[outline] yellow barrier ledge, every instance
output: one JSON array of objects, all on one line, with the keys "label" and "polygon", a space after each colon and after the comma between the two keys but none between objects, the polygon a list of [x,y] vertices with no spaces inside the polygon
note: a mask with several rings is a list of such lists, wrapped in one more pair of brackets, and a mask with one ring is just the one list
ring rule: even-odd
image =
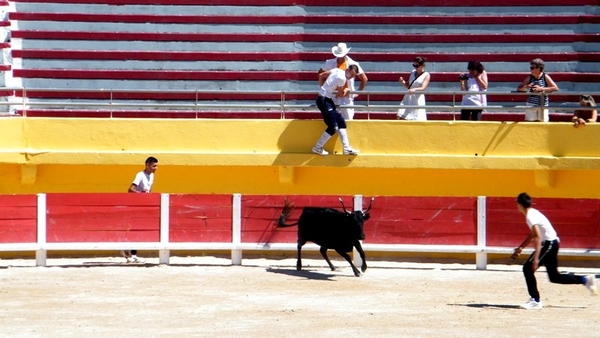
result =
[{"label": "yellow barrier ledge", "polygon": [[343,156],[338,138],[334,137],[325,147],[332,153],[324,157],[312,154],[310,150],[325,128],[323,122],[316,120],[108,119],[26,118],[15,117],[0,119],[0,165],[1,193],[74,192],[118,192],[126,190],[135,173],[143,168],[143,162],[148,155],[159,158],[159,169],[156,175],[155,191],[173,193],[312,194],[347,194],[421,196],[513,196],[525,190],[536,196],[600,198],[600,126],[591,124],[577,129],[568,123],[557,123],[428,121],[424,122],[355,120],[348,123],[350,142],[362,153],[357,156]]}]

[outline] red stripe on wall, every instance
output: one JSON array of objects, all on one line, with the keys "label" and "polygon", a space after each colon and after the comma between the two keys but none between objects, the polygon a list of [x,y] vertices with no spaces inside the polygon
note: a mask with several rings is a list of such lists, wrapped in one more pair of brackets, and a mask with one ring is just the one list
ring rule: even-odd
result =
[{"label": "red stripe on wall", "polygon": [[274,243],[297,243],[297,226],[288,228],[277,228],[277,223],[278,219],[281,214],[286,198],[296,206],[289,216],[285,223],[293,223],[297,221],[304,207],[309,206],[332,208],[342,211],[342,206],[338,198],[342,198],[348,210],[352,210],[353,206],[353,200],[352,196],[312,196],[290,195],[285,196],[281,195],[244,195],[242,198],[242,242],[263,244]]},{"label": "red stripe on wall", "polygon": [[385,244],[427,244],[450,245],[475,245],[477,240],[476,203],[476,198],[440,197],[386,197],[376,199],[371,210],[371,220],[367,221],[365,225],[366,243]]},{"label": "red stripe on wall", "polygon": [[[561,240],[561,247],[568,248],[596,249],[600,247],[600,200],[592,199],[535,198],[533,207],[545,214],[553,225]],[[516,198],[500,198],[488,197],[486,205],[487,211],[487,246],[518,246],[528,234],[529,230],[525,222],[525,216],[518,211],[516,205]]]},{"label": "red stripe on wall", "polygon": [[390,43],[515,43],[535,43],[542,39],[550,40],[556,43],[595,42],[600,42],[600,35],[591,33],[559,34],[549,34],[545,33],[539,34],[357,34],[351,35],[343,33],[291,33],[287,34],[255,33],[174,33],[166,34],[162,32],[97,32],[75,31],[40,31],[14,30],[11,34],[12,38],[62,40],[128,41],[209,42],[324,42],[335,43],[339,41],[344,41],[352,43],[367,42]]},{"label": "red stripe on wall", "polygon": [[537,24],[558,25],[599,22],[598,16],[592,15],[500,15],[478,16],[451,16],[413,15],[409,16],[397,15],[308,15],[208,15],[172,15],[150,14],[122,14],[100,13],[58,13],[38,12],[34,13],[20,12],[10,12],[9,16],[10,20],[33,21],[114,23],[134,23],[207,24],[270,25],[319,24],[325,23],[330,24],[379,25],[517,25],[523,26]]},{"label": "red stripe on wall", "polygon": [[159,241],[160,211],[160,194],[124,194],[47,194],[47,242],[90,242],[105,241],[124,242],[128,241],[135,242]]},{"label": "red stripe on wall", "polygon": [[[541,5],[546,6],[578,6],[589,5],[594,6],[598,5],[597,0],[545,0],[542,5],[539,0],[506,0],[499,2],[496,0],[378,0],[374,2],[366,4],[364,0],[345,0],[342,6],[351,7],[362,7],[366,6],[389,7],[411,7],[415,6],[450,7],[507,6],[532,6],[537,7]],[[304,6],[338,6],[341,4],[336,0],[221,0],[217,3],[221,6]],[[154,0],[150,3],[146,0],[96,0],[93,4],[122,5],[142,5],[146,6],[159,5],[194,5],[198,6],[203,5],[215,5],[215,0]],[[58,0],[15,0],[12,2],[23,3],[56,3]],[[61,0],[60,3],[68,3],[89,4],[89,1],[83,0]]]},{"label": "red stripe on wall", "polygon": [[[159,241],[160,194],[122,194],[47,194],[47,214],[48,242],[113,242]],[[438,197],[377,197],[370,213],[372,218],[365,223],[365,243],[384,244],[476,245],[476,198]],[[175,242],[231,242],[232,200],[231,195],[170,195],[170,241]],[[242,243],[295,243],[297,239],[297,227],[278,229],[276,224],[286,197],[296,205],[286,223],[296,222],[304,206],[329,207],[342,210],[337,196],[325,196],[243,195],[242,200]],[[536,198],[533,205],[548,217],[559,234],[562,248],[600,249],[600,200],[588,199]],[[36,242],[37,199],[35,195],[0,195],[0,243]],[[514,198],[487,197],[487,245],[513,247],[521,243],[528,233],[524,216],[517,211]],[[347,209],[353,209],[352,196],[343,196]],[[365,208],[368,201],[365,197]]]},{"label": "red stripe on wall", "polygon": [[169,236],[170,242],[231,242],[232,238],[232,195],[170,195],[170,232]]},{"label": "red stripe on wall", "polygon": [[[270,71],[205,71],[183,70],[124,70],[102,69],[98,70],[82,69],[14,69],[13,77],[32,78],[75,79],[105,79],[128,80],[147,80],[166,81],[170,80],[193,81],[214,81],[218,80],[229,81],[264,81],[268,80],[307,81],[316,81],[316,73],[312,71],[294,71],[290,72]],[[600,73],[574,72],[556,72],[548,74],[556,81],[589,82],[600,82]],[[496,82],[520,82],[531,73],[525,72],[502,73],[491,72],[487,75]],[[404,75],[409,74],[408,70],[403,72],[369,72],[369,78],[375,81],[397,82],[400,74]],[[441,82],[456,82],[460,72],[432,72],[431,77],[432,81]],[[110,95],[107,91],[104,96]]]},{"label": "red stripe on wall", "polygon": [[[62,50],[12,49],[12,58],[51,59],[75,59],[98,60],[145,60],[168,61],[322,61],[332,57],[331,52],[230,52],[226,53],[220,52],[192,51],[139,51],[73,50]],[[430,62],[464,62],[464,60],[478,60],[482,62],[527,62],[539,56],[540,53],[420,53]],[[362,62],[411,62],[414,57],[414,53],[387,52],[383,53],[373,52],[353,52],[351,57]],[[544,53],[544,61],[549,62],[560,62],[571,61],[594,62],[600,58],[600,53],[594,52],[563,52],[559,53]]]},{"label": "red stripe on wall", "polygon": [[37,238],[37,199],[36,195],[0,195],[0,243],[27,243],[36,242]]},{"label": "red stripe on wall", "polygon": [[[250,111],[240,112],[218,111],[153,111],[149,112],[141,111],[101,111],[49,109],[44,109],[34,110],[28,109],[25,114],[29,117],[58,117],[81,118],[89,117],[100,118],[161,118],[184,119],[207,118],[232,119],[281,119],[281,112],[277,111]],[[512,112],[495,112],[491,113],[485,113],[481,116],[483,121],[524,121],[524,114]],[[381,120],[396,120],[396,113],[384,112],[356,112],[354,116],[356,120],[376,119]],[[316,107],[311,111],[285,111],[285,119],[319,119],[322,117]],[[460,113],[439,112],[428,112],[428,120],[460,120]],[[550,122],[569,122],[571,119],[571,115],[562,113],[550,113]],[[25,111],[17,109],[17,114],[23,116]],[[576,101],[579,97],[574,97],[572,102]]]}]

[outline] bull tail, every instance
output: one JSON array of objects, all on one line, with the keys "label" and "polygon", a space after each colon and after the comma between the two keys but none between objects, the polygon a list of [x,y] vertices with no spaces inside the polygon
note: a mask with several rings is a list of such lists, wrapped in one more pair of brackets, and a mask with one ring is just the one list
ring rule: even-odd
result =
[{"label": "bull tail", "polygon": [[289,202],[287,198],[286,198],[284,202],[284,206],[281,214],[278,220],[278,226],[281,227],[289,227],[294,226],[298,224],[298,222],[293,223],[289,224],[286,224],[285,221],[291,212],[294,208],[294,204],[293,202]]}]

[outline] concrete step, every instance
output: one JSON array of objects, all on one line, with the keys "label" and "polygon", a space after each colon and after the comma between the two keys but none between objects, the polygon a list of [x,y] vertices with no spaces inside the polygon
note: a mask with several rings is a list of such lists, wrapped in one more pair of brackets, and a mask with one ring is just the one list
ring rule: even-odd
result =
[{"label": "concrete step", "polygon": [[[600,47],[600,15],[597,0],[546,0],[543,6],[531,0],[483,1],[455,0],[379,0],[367,6],[357,0],[344,0],[344,6],[330,0],[222,0],[217,5],[207,0],[159,0],[150,2],[137,0],[100,0],[90,4],[82,0],[18,0],[11,3],[10,13],[14,68],[13,79],[30,88],[53,88],[171,90],[205,89],[231,91],[274,90],[297,91],[316,91],[316,71],[325,59],[331,58],[330,48],[342,40],[352,47],[351,57],[361,62],[370,79],[367,89],[373,91],[397,91],[400,98],[403,92],[396,81],[400,74],[407,75],[412,69],[410,64],[415,55],[425,55],[429,60],[427,68],[432,74],[431,91],[454,91],[458,89],[457,74],[465,70],[467,61],[475,58],[484,62],[490,78],[490,89],[510,93],[529,73],[527,67],[531,59],[542,56],[547,62],[546,69],[563,91],[600,91],[600,69],[597,64]],[[400,100],[395,97],[386,97],[383,101]]]},{"label": "concrete step", "polygon": [[[233,32],[258,33],[267,31],[271,33],[339,33],[351,30],[356,34],[365,34],[388,33],[392,31],[400,31],[411,34],[434,34],[438,32],[470,34],[475,33],[527,33],[543,32],[549,29],[556,33],[594,33],[599,31],[600,16],[596,15],[569,15],[557,14],[552,16],[536,15],[498,15],[474,16],[457,15],[453,16],[391,15],[333,15],[329,14],[293,15],[216,15],[164,15],[163,13],[151,15],[142,14],[72,13],[40,13],[12,12],[9,19],[21,30],[63,30],[70,31],[87,30],[112,32],[116,31],[137,32],[183,32],[210,33]],[[68,28],[61,22],[69,22]]]},{"label": "concrete step", "polygon": [[[22,86],[29,88],[47,88],[90,89],[97,90],[101,89],[108,90],[138,89],[145,90],[203,90],[244,91],[271,91],[275,90],[294,91],[317,91],[316,81],[197,81],[137,80],[117,81],[113,79],[98,80],[94,79],[62,79],[40,78],[25,78]],[[596,82],[557,82],[561,91],[588,92],[600,92],[600,83]],[[370,81],[366,87],[371,91],[401,91],[397,82],[380,82]],[[515,90],[522,79],[516,78],[514,82],[498,83],[490,79],[490,90],[501,91],[509,93]],[[457,84],[453,82],[434,82],[430,83],[428,90],[433,91],[443,90],[448,91],[457,90]]]},{"label": "concrete step", "polygon": [[[14,114],[31,117],[57,117],[80,118],[165,118],[186,119],[207,118],[230,119],[320,119],[321,115],[316,107],[310,111],[286,111],[284,115],[279,111],[198,111],[183,110],[179,111],[163,110],[146,111],[134,110],[111,111],[106,110],[64,109],[65,110],[49,109],[29,109],[26,111],[18,110],[14,113],[6,116],[14,116]],[[482,121],[524,121],[524,114],[517,112],[486,112],[482,114]],[[386,120],[396,120],[396,115],[392,112],[356,112],[354,116],[354,120],[365,120],[369,119]],[[428,120],[460,120],[460,113],[438,112],[428,112],[427,115]],[[572,115],[563,113],[551,113],[549,116],[551,122],[569,122]]]},{"label": "concrete step", "polygon": [[499,2],[492,0],[471,1],[447,0],[431,0],[427,1],[413,0],[396,1],[392,0],[379,0],[366,5],[364,1],[352,0],[345,0],[343,6],[339,6],[339,1],[325,0],[298,1],[294,0],[221,0],[217,3],[209,0],[196,0],[192,1],[184,0],[163,0],[150,2],[141,0],[123,0],[95,1],[91,4],[84,1],[18,0],[12,2],[17,10],[34,12],[46,10],[50,12],[107,13],[139,13],[146,14],[163,13],[167,15],[187,14],[194,15],[231,15],[233,9],[238,15],[262,15],[338,13],[347,15],[364,13],[376,15],[460,15],[464,14],[475,15],[485,15],[495,12],[507,15],[535,13],[541,15],[594,13],[598,11],[598,3],[594,0],[546,0],[541,7],[539,1],[533,0],[510,0]]},{"label": "concrete step", "polygon": [[[252,71],[265,72],[269,71],[292,72],[315,72],[323,66],[323,61],[276,61],[270,62],[248,61],[159,61],[143,61],[132,59],[125,59],[121,61],[95,59],[92,53],[89,58],[77,59],[70,58],[66,59],[59,58],[49,59],[24,59],[19,63],[19,68],[30,69],[70,69],[66,66],[82,70],[111,70],[136,71],[161,69],[167,71],[175,71],[186,70],[195,71],[199,69],[206,71],[221,71],[225,69],[229,72],[247,72]],[[392,73],[405,75],[412,70],[411,62],[415,55],[401,62],[375,62],[363,61],[360,55],[352,55],[353,59],[359,62],[366,73]],[[585,74],[594,74],[600,72],[596,62],[553,62],[548,60],[547,55],[543,55],[547,72],[562,73],[575,72]],[[427,61],[426,70],[432,73],[450,72],[461,73],[465,72],[468,60],[480,60],[475,56],[466,55],[460,62],[445,62]],[[528,63],[533,57],[525,61],[519,62],[482,62],[488,73],[521,73],[529,67]],[[10,70],[10,65],[7,65],[5,70]],[[448,79],[454,81],[454,77]]]}]

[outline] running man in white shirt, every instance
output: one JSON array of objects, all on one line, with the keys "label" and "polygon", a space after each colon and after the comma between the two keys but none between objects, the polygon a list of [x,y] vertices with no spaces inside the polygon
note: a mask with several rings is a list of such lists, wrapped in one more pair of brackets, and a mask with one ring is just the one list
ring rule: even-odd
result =
[{"label": "running man in white shirt", "polygon": [[360,151],[353,149],[350,145],[346,129],[346,123],[344,118],[338,110],[333,100],[336,97],[342,97],[351,90],[344,86],[348,80],[353,78],[358,74],[358,69],[356,65],[351,65],[345,70],[335,68],[319,74],[319,80],[320,88],[316,103],[322,115],[327,128],[322,135],[312,150],[313,153],[324,156],[330,154],[322,148],[328,140],[338,131],[343,148],[343,155],[357,155]]},{"label": "running man in white shirt", "polygon": [[[154,173],[157,169],[158,165],[158,160],[154,157],[148,157],[145,162],[145,169],[136,174],[136,175],[128,190],[129,193],[150,193],[151,191],[154,180]],[[137,250],[122,250],[121,253],[126,259],[127,263],[144,263],[144,260],[137,256]]]},{"label": "running man in white shirt", "polygon": [[523,265],[523,270],[529,294],[531,299],[527,302],[519,307],[529,310],[539,310],[543,307],[537,287],[537,282],[534,273],[542,265],[546,266],[547,273],[551,282],[561,284],[576,284],[585,285],[593,295],[597,295],[598,293],[594,275],[581,276],[568,273],[559,273],[557,265],[558,263],[557,257],[559,249],[559,238],[550,221],[539,211],[531,207],[532,203],[531,197],[526,193],[521,193],[517,198],[517,206],[519,211],[525,215],[526,219],[526,223],[530,229],[530,233],[520,246],[515,249],[511,257],[515,260],[527,245],[533,241],[535,246],[535,250]]}]

